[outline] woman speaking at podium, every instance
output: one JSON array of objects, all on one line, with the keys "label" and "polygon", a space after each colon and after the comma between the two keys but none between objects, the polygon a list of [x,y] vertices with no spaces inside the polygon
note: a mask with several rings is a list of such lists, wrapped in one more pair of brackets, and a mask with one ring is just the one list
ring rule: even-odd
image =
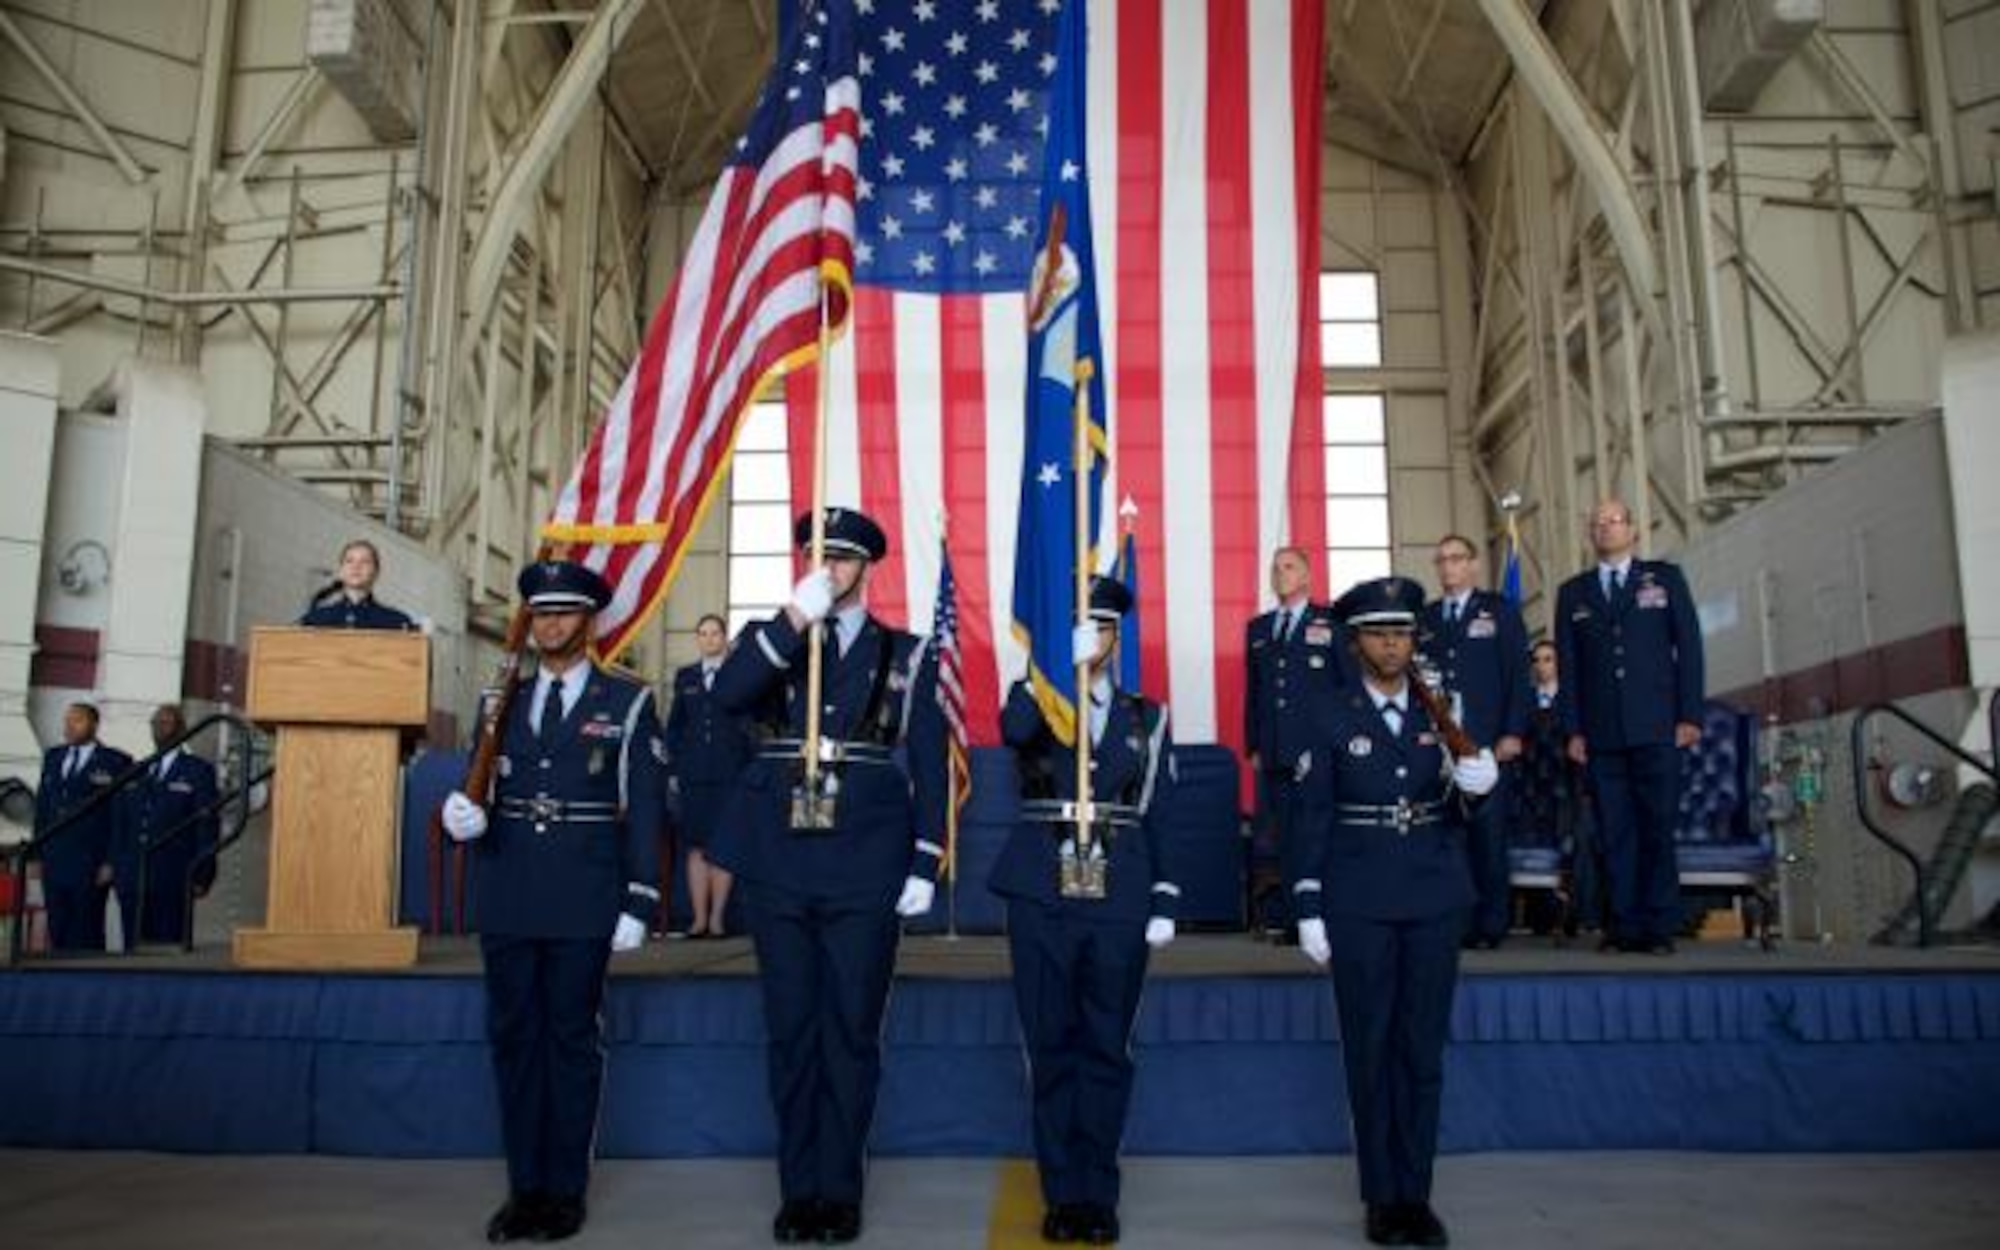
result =
[{"label": "woman speaking at podium", "polygon": [[378,602],[372,594],[380,569],[380,553],[371,541],[354,538],[341,549],[337,579],[315,595],[297,624],[307,627],[408,631],[417,626],[407,614]]}]

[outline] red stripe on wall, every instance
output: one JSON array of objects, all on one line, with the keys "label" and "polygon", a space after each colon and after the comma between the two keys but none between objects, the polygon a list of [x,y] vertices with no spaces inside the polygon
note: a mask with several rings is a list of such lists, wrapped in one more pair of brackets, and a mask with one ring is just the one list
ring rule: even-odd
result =
[{"label": "red stripe on wall", "polygon": [[[985,440],[986,414],[982,306],[978,296],[946,296],[941,307],[943,499],[950,517],[985,518],[988,514]],[[951,550],[957,584],[961,648],[968,662],[962,667],[968,737],[975,746],[998,742],[998,677],[994,667],[993,598],[988,547],[973,526],[965,526],[974,533]]]},{"label": "red stripe on wall", "polygon": [[31,661],[30,686],[85,690],[92,690],[97,684],[100,632],[93,629],[56,626],[38,623],[35,627],[36,651]]},{"label": "red stripe on wall", "polygon": [[900,451],[897,415],[894,294],[886,290],[863,286],[854,291],[854,342],[856,353],[857,424],[861,508],[882,527],[889,541],[889,556],[870,574],[868,602],[871,613],[896,627],[911,628],[900,477]]},{"label": "red stripe on wall", "polygon": [[[1162,25],[1159,3],[1151,0],[1121,7],[1118,24],[1117,171],[1117,272],[1115,373],[1111,398],[1117,426],[1115,450],[1120,487],[1138,506],[1143,530],[1163,536],[1161,204],[1161,163],[1163,154]],[[1151,566],[1141,580],[1139,603],[1142,639],[1141,672],[1144,690],[1163,701],[1171,698],[1168,658],[1169,630],[1165,563],[1183,554],[1166,551],[1163,542],[1155,544]]]},{"label": "red stripe on wall", "polygon": [[1825,718],[1878,702],[1891,702],[1933,692],[1969,686],[1971,681],[1966,638],[1962,624],[1953,624],[1918,635],[1868,648],[1712,697],[1755,712],[1767,721],[1788,724]]}]

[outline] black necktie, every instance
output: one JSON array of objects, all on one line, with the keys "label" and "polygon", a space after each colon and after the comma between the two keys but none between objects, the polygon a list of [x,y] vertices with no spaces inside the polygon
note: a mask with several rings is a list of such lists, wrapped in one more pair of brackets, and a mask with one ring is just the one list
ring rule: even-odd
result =
[{"label": "black necktie", "polygon": [[1447,602],[1446,621],[1449,626],[1457,626],[1460,614],[1460,604],[1456,599]]},{"label": "black necktie", "polygon": [[79,748],[72,746],[68,751],[61,774],[62,779],[68,781],[76,772],[80,762],[81,753]]},{"label": "black necktie", "polygon": [[1288,644],[1292,639],[1297,621],[1296,611],[1291,609],[1281,609],[1280,619],[1279,642]]},{"label": "black necktie", "polygon": [[559,731],[563,718],[562,695],[563,691],[562,682],[552,679],[548,684],[538,727],[538,738],[544,746],[551,744]]}]

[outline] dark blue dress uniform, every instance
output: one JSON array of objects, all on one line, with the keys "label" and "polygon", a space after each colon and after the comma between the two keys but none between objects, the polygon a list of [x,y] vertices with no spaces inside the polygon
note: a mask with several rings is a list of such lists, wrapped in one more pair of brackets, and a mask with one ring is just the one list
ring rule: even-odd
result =
[{"label": "dark blue dress uniform", "polygon": [[343,593],[326,602],[312,606],[298,621],[298,626],[319,628],[410,631],[417,629],[413,620],[405,613],[380,603],[371,594],[356,602]]},{"label": "dark blue dress uniform", "polygon": [[[779,1125],[779,1180],[787,1210],[846,1208],[843,1217],[858,1220],[863,1197],[865,1154],[881,1071],[880,1041],[900,929],[894,906],[908,876],[934,881],[942,858],[946,815],[945,732],[936,694],[935,658],[923,640],[852,609],[846,648],[835,642],[842,629],[832,615],[823,624],[821,752],[839,756],[824,767],[839,796],[832,830],[793,830],[791,812],[805,728],[809,638],[782,613],[747,628],[713,682],[713,698],[732,715],[767,714],[775,691],[784,699],[779,732],[742,773],[731,819],[710,841],[710,858],[740,879],[760,972],[767,1033],[770,1092]],[[827,552],[879,560],[888,547],[880,528],[858,511],[828,509]],[[810,519],[800,518],[801,547]]]},{"label": "dark blue dress uniform", "polygon": [[[1454,697],[1454,715],[1475,743],[1490,748],[1503,736],[1523,737],[1533,701],[1528,664],[1528,637],[1518,609],[1502,596],[1475,588],[1454,614],[1444,598],[1427,604],[1419,618],[1417,649],[1437,670],[1446,691]],[[1498,944],[1508,931],[1510,894],[1507,838],[1512,799],[1511,769],[1503,768],[1499,786],[1485,797],[1472,815],[1468,848],[1478,898],[1470,917],[1467,938],[1486,944]]]},{"label": "dark blue dress uniform", "polygon": [[1678,875],[1673,834],[1678,808],[1681,758],[1675,744],[1676,723],[1702,724],[1704,649],[1691,594],[1679,567],[1667,562],[1633,559],[1617,589],[1607,595],[1602,569],[1592,569],[1567,580],[1559,590],[1554,620],[1560,679],[1558,706],[1565,731],[1584,736],[1588,750],[1587,771],[1596,802],[1610,898],[1612,937],[1627,948],[1665,948],[1681,924]]},{"label": "dark blue dress uniform", "polygon": [[672,683],[672,704],[665,730],[669,759],[669,776],[676,792],[677,830],[684,850],[707,848],[737,782],[758,746],[751,716],[724,711],[712,692],[713,677],[706,676],[701,662],[679,668]]},{"label": "dark blue dress uniform", "polygon": [[[1329,606],[1307,602],[1293,610],[1280,607],[1253,618],[1246,630],[1245,753],[1258,759],[1256,787],[1261,856],[1277,857],[1296,840],[1302,766],[1320,737],[1320,719],[1341,687],[1352,680],[1352,658],[1347,646],[1345,632]],[[1283,912],[1262,919],[1283,926],[1290,922]]]},{"label": "dark blue dress uniform", "polygon": [[[1074,834],[1074,821],[1062,819],[1061,806],[1076,799],[1074,752],[1051,732],[1027,682],[1015,683],[1001,716],[1002,739],[1016,751],[1022,781],[1023,815],[995,864],[988,887],[1006,899],[1012,978],[1027,1051],[1033,1095],[1033,1133],[1044,1201],[1053,1215],[1070,1208],[1095,1208],[1107,1222],[1120,1201],[1119,1151],[1134,1075],[1129,1042],[1148,966],[1147,923],[1152,917],[1174,918],[1179,898],[1162,817],[1171,808],[1174,779],[1167,708],[1134,694],[1113,690],[1107,680],[1092,697],[1102,701],[1103,729],[1092,745],[1092,801],[1111,816],[1106,844],[1107,894],[1101,901],[1063,898],[1058,887],[1060,849]],[[1129,604],[1129,594],[1116,583],[1101,578],[1093,587],[1092,613],[1115,621]]]},{"label": "dark blue dress uniform", "polygon": [[[187,884],[195,861],[218,844],[219,820],[214,811],[200,817],[218,798],[216,769],[210,762],[179,748],[167,760],[157,762],[120,796],[117,828],[111,858],[126,943],[180,943],[188,922]],[[204,890],[214,881],[215,862],[207,859],[193,885]],[[143,862],[146,891],[143,919],[139,913],[138,890]]]},{"label": "dark blue dress uniform", "polygon": [[[79,823],[69,826],[43,849],[43,887],[50,944],[57,951],[102,951],[105,947],[105,915],[109,887],[96,882],[98,870],[109,863],[117,825],[117,799],[102,804]],[[36,832],[40,834],[108,788],[132,764],[128,754],[97,741],[87,761],[68,767],[72,752],[81,748],[62,745],[46,751],[37,797]]]},{"label": "dark blue dress uniform", "polygon": [[[473,843],[472,888],[485,968],[489,1034],[498,1086],[510,1185],[515,1194],[550,1200],[581,1200],[586,1187],[603,1075],[600,1015],[612,934],[622,913],[644,921],[656,907],[657,846],[664,815],[664,748],[650,688],[590,665],[574,702],[546,735],[532,718],[537,675],[520,680],[503,726],[487,832]],[[608,603],[609,590],[594,572],[573,563],[545,560],[522,571],[519,589],[532,608],[561,610]],[[559,680],[546,698],[561,696]]]},{"label": "dark blue dress uniform", "polygon": [[[1294,902],[1302,918],[1322,917],[1326,923],[1362,1198],[1372,1209],[1429,1202],[1447,1035],[1465,913],[1476,898],[1465,852],[1466,800],[1452,787],[1448,759],[1435,726],[1406,682],[1397,730],[1365,684],[1342,693],[1327,724],[1326,767],[1314,766],[1306,780],[1304,849],[1293,861]],[[1389,578],[1357,584],[1335,606],[1349,626],[1412,624],[1423,602],[1421,586],[1407,579]]]}]

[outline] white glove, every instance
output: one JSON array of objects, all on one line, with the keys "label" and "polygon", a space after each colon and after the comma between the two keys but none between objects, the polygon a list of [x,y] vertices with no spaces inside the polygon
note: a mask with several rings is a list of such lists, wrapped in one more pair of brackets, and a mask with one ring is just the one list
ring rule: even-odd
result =
[{"label": "white glove", "polygon": [[1454,783],[1462,792],[1475,796],[1485,795],[1494,789],[1499,778],[1499,768],[1490,749],[1482,748],[1477,756],[1457,758],[1452,764],[1452,775]]},{"label": "white glove", "polygon": [[1298,921],[1298,933],[1300,950],[1316,965],[1324,966],[1330,961],[1331,951],[1323,919],[1309,918]]},{"label": "white glove", "polygon": [[1072,634],[1072,665],[1088,665],[1096,659],[1100,644],[1100,626],[1094,621],[1074,626]]},{"label": "white glove", "polygon": [[921,916],[929,912],[933,904],[935,893],[935,884],[920,877],[909,876],[894,909],[899,917],[910,918]]},{"label": "white glove", "polygon": [[486,832],[489,824],[484,809],[474,802],[463,792],[453,791],[444,803],[441,814],[441,821],[446,831],[453,840],[460,842],[476,840]]},{"label": "white glove", "polygon": [[1172,943],[1176,937],[1177,929],[1176,922],[1171,918],[1155,916],[1149,919],[1145,931],[1145,940],[1148,946],[1155,949],[1163,948]]},{"label": "white glove", "polygon": [[644,943],[646,936],[646,926],[644,922],[629,914],[620,913],[611,940],[611,949],[615,952],[625,952],[639,949]]},{"label": "white glove", "polygon": [[831,574],[826,568],[820,568],[813,571],[797,582],[793,590],[791,606],[809,625],[824,619],[831,609],[834,598]]}]

